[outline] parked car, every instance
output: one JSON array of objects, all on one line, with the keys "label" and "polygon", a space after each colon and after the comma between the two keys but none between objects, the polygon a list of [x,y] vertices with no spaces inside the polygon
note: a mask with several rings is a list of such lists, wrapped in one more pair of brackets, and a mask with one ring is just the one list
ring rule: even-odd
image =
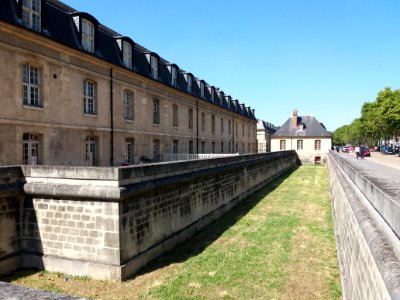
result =
[{"label": "parked car", "polygon": [[394,154],[393,149],[393,148],[389,146],[384,146],[386,147],[381,147],[381,154],[384,155],[389,155]]},{"label": "parked car", "polygon": [[342,147],[342,152],[347,153],[351,152],[353,151],[353,147],[351,145],[347,145]]}]

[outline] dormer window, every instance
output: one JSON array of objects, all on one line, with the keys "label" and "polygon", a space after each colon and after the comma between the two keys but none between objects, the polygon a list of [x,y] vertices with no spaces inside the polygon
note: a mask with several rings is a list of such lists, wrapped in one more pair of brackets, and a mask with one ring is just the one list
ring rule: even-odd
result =
[{"label": "dormer window", "polygon": [[36,31],[41,31],[41,0],[23,0],[22,3],[22,18],[23,24],[27,27]]},{"label": "dormer window", "polygon": [[171,66],[171,84],[174,88],[175,87],[177,86],[177,71],[176,67]]},{"label": "dormer window", "polygon": [[304,124],[302,123],[301,122],[298,126],[299,131],[300,130],[304,130]]},{"label": "dormer window", "polygon": [[82,46],[84,49],[85,50],[91,53],[94,53],[94,24],[89,21],[85,19],[82,19]]},{"label": "dormer window", "polygon": [[212,86],[210,90],[211,98],[211,102],[213,102],[214,104],[215,100],[215,88],[213,87]]},{"label": "dormer window", "polygon": [[157,79],[158,79],[158,61],[157,57],[153,56],[152,57],[151,55],[150,60],[151,76],[152,78]]},{"label": "dormer window", "polygon": [[201,98],[204,98],[205,92],[205,86],[203,81],[200,81],[200,94]]},{"label": "dormer window", "polygon": [[123,60],[124,64],[127,68],[132,69],[132,47],[130,43],[126,41],[123,41],[122,44],[122,48]]},{"label": "dormer window", "polygon": [[187,77],[187,90],[188,92],[192,92],[193,84],[192,80],[192,76],[188,74]]}]

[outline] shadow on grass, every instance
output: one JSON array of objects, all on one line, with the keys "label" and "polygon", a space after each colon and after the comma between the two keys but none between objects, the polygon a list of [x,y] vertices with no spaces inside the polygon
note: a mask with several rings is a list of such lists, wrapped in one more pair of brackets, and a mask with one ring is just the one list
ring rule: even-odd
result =
[{"label": "shadow on grass", "polygon": [[199,254],[222,235],[227,230],[243,217],[255,206],[270,193],[274,190],[295,171],[298,167],[289,170],[270,182],[264,187],[239,203],[232,209],[191,237],[170,251],[162,254],[150,262],[130,278],[129,280],[135,279],[137,277],[175,263],[183,262],[190,258]]},{"label": "shadow on grass", "polygon": [[20,270],[6,275],[0,276],[0,281],[11,283],[12,281],[20,279],[25,277],[29,277],[38,273],[44,272],[42,271],[44,270],[34,269],[26,269],[24,270]]}]

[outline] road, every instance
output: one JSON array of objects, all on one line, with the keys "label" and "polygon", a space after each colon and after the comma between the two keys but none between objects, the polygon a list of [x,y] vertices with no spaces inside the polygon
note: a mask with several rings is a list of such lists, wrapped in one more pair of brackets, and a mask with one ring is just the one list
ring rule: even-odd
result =
[{"label": "road", "polygon": [[400,157],[397,155],[382,155],[378,152],[372,152],[370,157],[366,157],[362,160],[361,158],[357,160],[355,154],[339,153],[339,155],[347,160],[354,166],[359,169],[363,170],[363,173],[370,175],[374,177],[379,177],[383,179],[387,178],[389,184],[389,182],[397,184],[400,186]]}]

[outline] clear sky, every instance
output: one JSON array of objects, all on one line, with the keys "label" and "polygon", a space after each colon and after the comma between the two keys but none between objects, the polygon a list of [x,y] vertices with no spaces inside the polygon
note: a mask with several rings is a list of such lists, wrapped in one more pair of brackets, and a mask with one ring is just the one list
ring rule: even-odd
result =
[{"label": "clear sky", "polygon": [[400,0],[201,0],[158,0],[146,1],[124,0],[98,0],[94,1],[64,0],[63,2],[80,11],[90,13],[101,23],[138,43],[210,84],[218,87],[233,98],[255,109],[257,118],[280,126],[292,115],[292,109],[299,109],[299,115],[313,115],[331,131],[345,124],[349,124],[360,115],[360,108],[365,101],[374,101],[378,92],[387,86],[398,90],[400,83]]}]

